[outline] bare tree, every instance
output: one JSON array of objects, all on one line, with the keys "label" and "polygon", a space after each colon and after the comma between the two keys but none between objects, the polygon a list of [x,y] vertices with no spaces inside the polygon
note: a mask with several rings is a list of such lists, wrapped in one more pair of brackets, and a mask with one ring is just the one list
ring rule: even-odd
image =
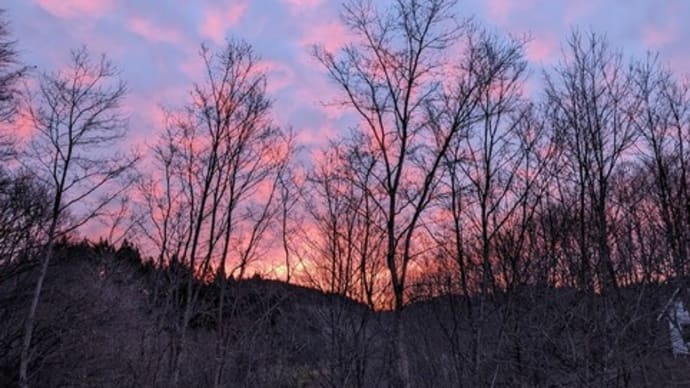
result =
[{"label": "bare tree", "polygon": [[22,323],[26,316],[23,307],[31,286],[23,281],[24,275],[31,272],[34,267],[32,259],[40,253],[40,247],[45,241],[44,227],[47,221],[49,196],[45,188],[38,184],[31,174],[20,172],[10,172],[0,167],[0,337],[0,343],[4,350],[0,360],[0,365],[12,366],[13,373],[12,382],[16,384],[16,366],[19,359],[22,336]]},{"label": "bare tree", "polygon": [[[454,359],[457,377],[468,367],[477,380],[481,377],[480,369],[487,350],[492,353],[502,350],[483,347],[483,328],[489,321],[486,299],[498,294],[508,295],[521,286],[535,281],[536,262],[533,257],[534,219],[541,196],[547,189],[551,173],[548,169],[553,152],[553,144],[533,108],[518,99],[519,95],[506,89],[504,93],[495,90],[492,98],[498,99],[495,103],[488,100],[482,103],[482,111],[493,116],[474,126],[465,138],[459,138],[444,162],[443,194],[438,213],[439,221],[432,225],[438,230],[436,243],[439,251],[439,279],[435,279],[447,293],[460,294],[463,298],[450,298],[447,303],[451,309],[450,318],[470,325],[467,329],[472,332],[472,349],[452,350],[458,358]],[[450,336],[464,335],[455,328],[444,331]],[[458,338],[449,338],[449,344],[457,344]],[[461,318],[455,316],[461,312],[466,315]],[[506,104],[513,98],[513,106]],[[461,300],[465,305],[455,306]]]},{"label": "bare tree", "polygon": [[21,257],[25,257],[32,252],[43,242],[44,233],[41,229],[47,217],[47,210],[48,194],[44,187],[38,185],[30,174],[26,173],[12,174],[0,168],[0,258],[0,278],[4,277],[3,270],[13,266]]},{"label": "bare tree", "polygon": [[[0,217],[1,221],[0,234],[0,268],[4,267],[14,262],[18,255],[32,244],[32,241],[39,241],[40,234],[36,227],[41,223],[43,214],[41,201],[45,198],[44,191],[28,173],[22,172],[14,173],[3,165],[0,169]],[[0,9],[0,162],[8,162],[17,156],[15,140],[11,134],[12,130],[11,126],[17,111],[19,93],[17,89],[18,82],[23,75],[25,68],[21,67],[18,60],[15,41],[11,39],[9,24],[4,18],[4,11]]]},{"label": "bare tree", "polygon": [[[425,282],[426,293],[456,294],[438,305],[439,324],[450,348],[446,349],[455,379],[469,378],[472,385],[488,384],[495,371],[487,376],[486,367],[502,351],[484,331],[497,319],[492,314],[509,314],[510,300],[502,311],[491,307],[495,295],[509,296],[517,288],[535,279],[532,243],[534,239],[534,219],[541,196],[547,191],[556,148],[553,137],[548,133],[539,110],[522,94],[526,69],[522,42],[504,41],[481,31],[470,46],[473,54],[468,61],[476,66],[468,68],[476,79],[483,79],[488,85],[482,89],[473,113],[477,119],[470,122],[452,142],[442,164],[443,172],[438,190],[438,206],[433,209],[433,221],[427,223],[438,256],[429,267],[430,273]],[[438,120],[446,120],[454,110],[446,108],[447,112],[439,111]],[[471,340],[463,343],[468,336]]]},{"label": "bare tree", "polygon": [[373,309],[383,302],[381,285],[384,257],[385,236],[381,227],[383,221],[374,209],[374,204],[365,192],[372,176],[373,161],[353,140],[341,143],[332,142],[329,150],[322,153],[317,164],[308,177],[308,189],[304,194],[305,211],[309,214],[309,221],[302,232],[301,246],[305,252],[300,252],[303,262],[308,263],[307,274],[311,285],[326,292],[344,296],[367,303]]},{"label": "bare tree", "polygon": [[40,261],[40,268],[25,325],[20,367],[20,386],[28,387],[30,382],[31,342],[39,300],[52,255],[55,241],[90,221],[104,215],[110,205],[129,185],[121,183],[114,189],[114,181],[125,176],[135,163],[138,158],[117,152],[118,143],[126,136],[127,120],[121,109],[121,103],[126,91],[126,85],[117,78],[117,70],[105,55],[95,60],[90,57],[87,49],[83,48],[72,52],[70,65],[67,70],[41,76],[39,89],[30,102],[28,114],[35,131],[26,160],[36,177],[48,190],[51,196],[49,223],[45,230],[46,242]]},{"label": "bare tree", "polygon": [[[548,104],[552,107],[552,129],[561,133],[564,141],[564,161],[568,167],[569,179],[577,193],[579,218],[579,244],[581,265],[579,277],[581,287],[591,289],[596,286],[591,276],[593,264],[602,290],[610,290],[617,287],[614,264],[612,260],[609,239],[610,224],[607,211],[609,206],[611,176],[637,138],[632,118],[636,110],[630,74],[624,66],[621,56],[610,48],[604,38],[594,34],[587,36],[574,32],[568,41],[569,55],[563,65],[557,68],[553,76],[546,76]],[[593,260],[591,248],[596,253]]]},{"label": "bare tree", "polygon": [[690,161],[688,154],[688,132],[690,120],[690,88],[676,80],[672,73],[662,67],[654,57],[650,57],[644,62],[638,63],[634,69],[634,79],[636,92],[641,101],[640,109],[633,117],[642,144],[639,159],[651,178],[651,198],[657,210],[657,216],[649,219],[650,225],[661,224],[665,241],[671,260],[671,269],[676,276],[681,277],[687,275],[687,256],[690,249],[688,231],[690,223],[690,194],[688,176],[688,169]]},{"label": "bare tree", "polygon": [[[357,134],[364,138],[365,150],[373,161],[370,183],[365,192],[385,221],[381,227],[386,237],[385,256],[394,308],[398,317],[405,304],[405,289],[412,260],[424,252],[424,248],[419,244],[425,212],[436,197],[442,163],[452,143],[468,125],[480,119],[477,109],[483,96],[490,91],[491,81],[515,63],[514,58],[520,47],[512,43],[501,45],[469,24],[459,24],[454,14],[455,0],[439,0],[424,2],[400,0],[384,12],[365,1],[352,1],[345,4],[343,20],[357,38],[356,42],[343,48],[338,56],[319,48],[315,55],[323,64],[331,77],[343,90],[345,98],[342,104],[353,109],[362,120]],[[396,350],[397,366],[396,384],[409,384],[409,368],[403,344],[399,317],[393,335]]]},{"label": "bare tree", "polygon": [[4,20],[4,11],[0,8],[0,161],[6,161],[11,157],[16,155],[15,140],[9,131],[10,125],[17,112],[18,102],[18,92],[17,88],[18,82],[26,71],[26,67],[22,67],[19,63],[16,48],[16,42],[11,39],[9,27],[9,23]]},{"label": "bare tree", "polygon": [[[534,160],[528,160],[529,153],[542,134],[536,131],[531,108],[521,96],[526,63],[522,56],[522,46],[511,41],[503,45],[495,38],[480,36],[476,45],[472,47],[475,54],[472,58],[476,79],[483,79],[488,85],[482,89],[475,108],[477,120],[466,127],[460,135],[454,138],[449,151],[444,157],[446,187],[450,189],[445,196],[451,201],[446,207],[451,210],[457,247],[452,257],[460,259],[467,254],[478,257],[482,275],[478,291],[485,294],[496,288],[496,278],[492,270],[495,240],[513,216],[525,198],[537,173],[532,171]],[[479,242],[477,246],[460,246],[463,242],[462,232],[470,240]],[[464,266],[462,262],[458,262],[460,269]],[[518,192],[519,185],[523,192]],[[536,133],[528,133],[529,129]]]},{"label": "bare tree", "polygon": [[218,337],[213,381],[215,386],[223,384],[223,374],[227,359],[230,334],[225,317],[232,306],[225,306],[227,277],[244,277],[249,265],[264,253],[268,245],[266,239],[278,214],[281,185],[287,180],[288,164],[295,149],[293,136],[285,133],[273,125],[270,112],[271,103],[266,94],[266,75],[259,70],[259,59],[246,42],[229,40],[217,54],[202,46],[201,59],[205,66],[205,79],[193,87],[191,100],[185,108],[170,113],[166,131],[154,149],[154,157],[161,174],[153,177],[141,186],[147,218],[141,220],[141,226],[155,247],[159,265],[180,265],[188,270],[185,278],[180,280],[182,316],[176,326],[176,342],[171,359],[170,385],[175,386],[179,383],[189,323],[196,314],[201,314],[200,291],[197,281],[217,278],[220,288],[214,314]]},{"label": "bare tree", "polygon": [[[279,175],[279,196],[280,212],[279,216],[280,222],[279,228],[280,238],[284,256],[285,276],[285,282],[289,284],[293,276],[292,263],[292,258],[295,248],[296,240],[294,236],[299,228],[299,224],[303,222],[304,218],[299,209],[303,182],[297,175],[297,166],[293,164],[285,164],[283,167],[284,171]],[[295,138],[290,134],[291,139]]]},{"label": "bare tree", "polygon": [[366,191],[373,176],[374,159],[369,156],[360,138],[332,141],[327,149],[320,153],[314,167],[309,173],[302,200],[308,221],[301,232],[298,255],[305,266],[303,272],[308,278],[306,283],[332,296],[327,305],[318,307],[318,323],[324,328],[320,334],[325,346],[318,379],[321,385],[334,387],[343,386],[368,386],[381,383],[372,373],[379,360],[376,348],[385,340],[377,335],[376,325],[380,324],[372,310],[385,302],[386,283],[384,254],[385,238],[382,219]]},{"label": "bare tree", "polygon": [[9,121],[16,112],[17,108],[17,92],[16,87],[19,80],[23,75],[25,68],[20,66],[18,61],[16,49],[16,42],[10,38],[10,33],[9,24],[4,18],[4,11],[0,9],[0,16],[4,19],[0,21],[0,122]]}]

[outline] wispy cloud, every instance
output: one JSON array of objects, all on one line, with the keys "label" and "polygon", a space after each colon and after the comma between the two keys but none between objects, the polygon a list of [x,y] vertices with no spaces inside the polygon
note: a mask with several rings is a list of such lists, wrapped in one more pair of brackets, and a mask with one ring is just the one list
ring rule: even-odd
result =
[{"label": "wispy cloud", "polygon": [[67,19],[78,17],[91,17],[103,15],[114,7],[115,5],[113,0],[36,0],[36,3],[42,8],[57,17]]},{"label": "wispy cloud", "polygon": [[201,36],[211,40],[218,44],[222,43],[226,36],[226,34],[230,28],[236,26],[247,11],[248,3],[243,0],[238,0],[229,2],[222,3],[206,6],[203,12],[203,16],[199,30]]}]

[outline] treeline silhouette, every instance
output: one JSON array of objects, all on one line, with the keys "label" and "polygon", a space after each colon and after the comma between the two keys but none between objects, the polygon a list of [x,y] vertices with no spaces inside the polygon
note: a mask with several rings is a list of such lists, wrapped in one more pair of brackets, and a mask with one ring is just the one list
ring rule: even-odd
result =
[{"label": "treeline silhouette", "polygon": [[[535,77],[524,53],[530,40],[503,36],[458,16],[455,0],[397,1],[384,8],[363,0],[351,0],[342,5],[342,20],[354,40],[335,52],[315,46],[312,53],[341,93],[332,103],[357,118],[357,123],[307,155],[293,130],[274,123],[262,62],[249,43],[231,38],[218,51],[202,45],[199,55],[205,69],[182,106],[164,108],[163,129],[145,152],[126,150],[129,123],[122,107],[128,88],[107,56],[93,56],[86,47],[72,51],[69,64],[60,71],[38,73],[19,62],[7,22],[0,25],[0,233],[1,332],[3,382],[22,386],[434,386],[639,386],[688,383],[684,359],[672,358],[666,314],[671,295],[685,299],[690,239],[690,155],[690,87],[655,55],[628,59],[601,35],[574,30],[564,43],[562,60]],[[78,243],[78,233],[96,222],[105,223],[104,241]],[[271,262],[273,280],[248,279],[261,263]],[[32,131],[24,137],[13,136],[20,125]],[[539,78],[539,93],[526,91]]]}]

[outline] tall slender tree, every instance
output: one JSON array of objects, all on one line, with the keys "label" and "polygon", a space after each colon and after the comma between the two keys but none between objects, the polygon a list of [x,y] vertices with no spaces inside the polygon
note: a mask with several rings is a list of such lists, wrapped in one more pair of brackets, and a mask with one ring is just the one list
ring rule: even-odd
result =
[{"label": "tall slender tree", "polygon": [[568,40],[568,52],[564,63],[546,78],[548,102],[552,108],[551,121],[552,129],[562,135],[564,149],[563,160],[568,169],[570,188],[577,192],[578,204],[580,264],[579,276],[580,288],[611,290],[616,288],[616,269],[611,255],[609,210],[611,189],[611,177],[637,138],[633,117],[637,110],[630,71],[625,66],[619,53],[610,48],[604,37],[595,34],[587,35],[574,32]]},{"label": "tall slender tree", "polygon": [[52,256],[55,241],[106,213],[109,205],[127,189],[128,184],[115,181],[125,177],[138,159],[135,155],[125,155],[117,150],[127,131],[127,118],[120,107],[126,92],[125,82],[119,80],[117,69],[104,55],[94,60],[85,47],[71,52],[71,61],[67,70],[41,75],[39,89],[29,102],[28,115],[35,131],[25,160],[38,180],[47,188],[51,196],[49,222],[46,228],[46,243],[41,255],[39,269],[25,324],[19,372],[21,387],[28,387],[30,382],[31,344],[40,298]]},{"label": "tall slender tree", "polygon": [[294,151],[294,139],[272,123],[271,102],[266,93],[267,75],[260,70],[260,60],[249,43],[229,39],[217,53],[202,45],[200,58],[204,65],[204,79],[193,87],[190,101],[184,108],[170,113],[167,128],[153,152],[160,175],[151,177],[142,187],[146,218],[141,220],[142,230],[154,230],[146,234],[155,245],[161,265],[182,266],[188,276],[173,286],[182,289],[181,315],[177,324],[176,343],[171,361],[171,386],[179,385],[190,320],[200,311],[198,280],[216,278],[220,288],[214,313],[217,327],[217,351],[213,378],[214,386],[222,386],[230,337],[226,316],[228,312],[226,285],[228,277],[244,277],[250,264],[266,249],[266,238],[280,212],[279,199],[282,182],[286,182],[290,158]]},{"label": "tall slender tree", "polygon": [[343,20],[355,36],[355,41],[336,53],[317,48],[315,54],[344,93],[343,105],[357,113],[361,123],[355,132],[364,139],[365,151],[375,160],[369,186],[364,189],[385,223],[381,226],[385,236],[385,260],[397,320],[392,334],[397,362],[396,374],[391,378],[400,386],[410,385],[409,366],[403,339],[401,313],[405,304],[405,292],[411,262],[424,251],[417,243],[426,211],[435,198],[443,161],[453,140],[462,134],[464,128],[479,119],[478,107],[482,96],[489,92],[492,81],[514,63],[514,53],[520,50],[515,44],[498,45],[469,23],[460,23],[455,16],[456,0],[435,0],[424,2],[409,0],[399,0],[386,10],[378,8],[368,1],[350,1],[344,5]]}]

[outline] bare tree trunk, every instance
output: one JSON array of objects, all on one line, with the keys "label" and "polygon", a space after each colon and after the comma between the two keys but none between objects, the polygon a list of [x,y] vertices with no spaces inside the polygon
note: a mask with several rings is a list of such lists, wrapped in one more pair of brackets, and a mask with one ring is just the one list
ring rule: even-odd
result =
[{"label": "bare tree trunk", "polygon": [[409,357],[406,343],[404,318],[402,310],[396,309],[394,314],[393,341],[396,357],[396,364],[397,372],[395,378],[394,385],[399,387],[410,388],[412,385],[410,373]]},{"label": "bare tree trunk", "polygon": [[56,227],[56,219],[55,216],[51,223],[48,233],[48,242],[41,261],[39,275],[35,285],[30,307],[24,326],[24,332],[21,351],[19,373],[19,384],[21,388],[29,388],[29,379],[28,372],[31,359],[31,345],[37,310],[44,282],[47,275],[48,268],[53,254],[54,242],[54,238]]}]

